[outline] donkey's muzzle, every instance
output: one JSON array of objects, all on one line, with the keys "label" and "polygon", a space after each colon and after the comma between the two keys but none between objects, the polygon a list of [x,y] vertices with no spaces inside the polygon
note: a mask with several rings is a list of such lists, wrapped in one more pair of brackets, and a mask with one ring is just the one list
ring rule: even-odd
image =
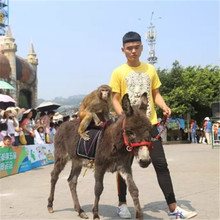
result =
[{"label": "donkey's muzzle", "polygon": [[149,160],[140,160],[139,163],[140,167],[145,168],[146,168],[150,165],[151,161],[151,159]]}]

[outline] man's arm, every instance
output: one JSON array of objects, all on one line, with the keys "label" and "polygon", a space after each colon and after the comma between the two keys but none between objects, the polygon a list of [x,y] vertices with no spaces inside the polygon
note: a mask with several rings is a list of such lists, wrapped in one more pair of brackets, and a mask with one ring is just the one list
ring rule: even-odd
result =
[{"label": "man's arm", "polygon": [[157,106],[163,110],[163,114],[166,115],[171,115],[171,110],[166,104],[164,100],[159,91],[159,89],[156,89],[152,90],[152,93],[154,101]]},{"label": "man's arm", "polygon": [[117,115],[121,115],[123,111],[120,101],[120,93],[114,93],[113,91],[112,99],[113,107]]}]

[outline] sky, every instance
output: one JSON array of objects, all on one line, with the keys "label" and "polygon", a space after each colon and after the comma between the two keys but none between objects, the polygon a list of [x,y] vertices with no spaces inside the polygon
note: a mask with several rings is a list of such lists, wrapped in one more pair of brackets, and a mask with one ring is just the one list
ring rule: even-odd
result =
[{"label": "sky", "polygon": [[9,22],[13,36],[17,45],[17,55],[26,58],[32,41],[39,62],[38,69],[38,97],[47,100],[51,100],[57,97],[67,98],[73,95],[88,94],[102,84],[109,84],[112,71],[118,66],[126,62],[125,56],[121,51],[123,35],[129,31],[136,31],[141,35],[144,48],[140,61],[147,62],[149,51],[148,43],[145,38],[151,19],[152,11],[153,13],[152,22],[155,26],[157,36],[155,50],[158,61],[155,67],[162,69],[171,69],[174,61],[178,60],[181,66],[202,66],[211,65],[215,66],[220,64],[219,23],[220,17],[220,1],[186,0],[170,1],[162,0],[158,1],[142,0],[67,0],[49,0],[45,1],[41,0],[9,0]]}]

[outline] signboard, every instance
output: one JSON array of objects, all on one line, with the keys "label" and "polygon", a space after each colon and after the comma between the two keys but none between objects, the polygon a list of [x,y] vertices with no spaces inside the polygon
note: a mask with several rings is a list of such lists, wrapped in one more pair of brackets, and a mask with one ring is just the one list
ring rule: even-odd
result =
[{"label": "signboard", "polygon": [[0,151],[0,177],[8,176],[9,175],[18,173],[20,167],[20,171],[25,171],[31,169],[31,167],[27,157],[27,154],[25,148],[21,147],[11,147],[9,148],[1,148]]},{"label": "signboard", "polygon": [[41,166],[55,162],[54,161],[54,145],[52,144],[44,144],[40,145],[29,145],[17,147],[1,148],[0,149],[0,178],[3,177],[14,174],[22,172]]},{"label": "signboard", "polygon": [[25,147],[26,149],[27,155],[28,153],[28,158],[31,164],[31,168],[34,168],[48,164],[53,163],[54,159],[54,146],[51,144],[42,144],[40,145],[29,145]]}]

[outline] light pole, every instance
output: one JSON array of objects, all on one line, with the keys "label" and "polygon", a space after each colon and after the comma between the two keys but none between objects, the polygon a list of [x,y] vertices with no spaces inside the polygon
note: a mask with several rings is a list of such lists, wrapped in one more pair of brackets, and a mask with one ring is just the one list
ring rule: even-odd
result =
[{"label": "light pole", "polygon": [[[154,65],[157,61],[158,58],[156,57],[155,52],[156,36],[156,32],[154,28],[155,28],[155,27],[152,22],[154,12],[152,12],[151,17],[150,26],[148,27],[149,31],[146,33],[145,38],[146,36],[146,41],[148,41],[149,49],[149,55],[148,59],[149,63]],[[161,19],[161,17],[156,18],[159,19]]]}]

